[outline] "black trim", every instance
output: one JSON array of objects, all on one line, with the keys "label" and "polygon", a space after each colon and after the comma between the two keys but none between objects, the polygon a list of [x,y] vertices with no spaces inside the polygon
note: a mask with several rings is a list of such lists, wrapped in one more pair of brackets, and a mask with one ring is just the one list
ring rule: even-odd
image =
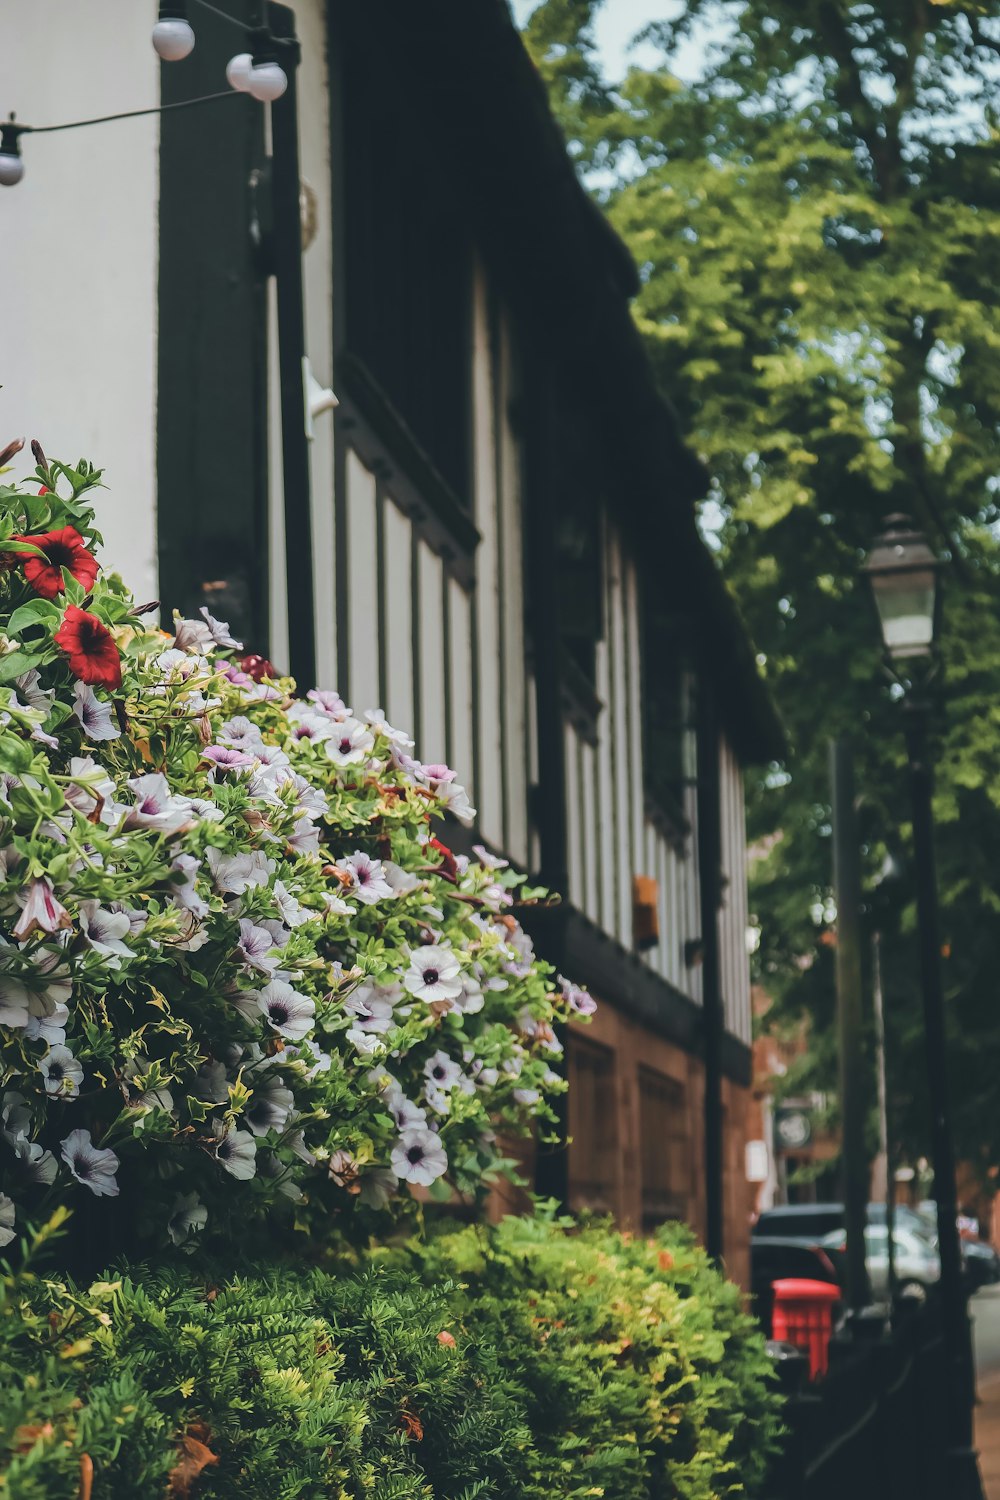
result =
[{"label": "black trim", "polygon": [[296,678],[300,691],[316,685],[316,662],[311,485],[305,390],[305,332],[298,125],[297,73],[300,57],[293,12],[283,4],[268,4],[268,17],[273,34],[294,44],[282,48],[282,60],[288,79],[286,92],[271,106],[273,238],[274,272],[276,287],[286,583],[286,610],[291,674]]},{"label": "black trim", "polygon": [[597,746],[598,738],[598,723],[605,706],[597,694],[591,681],[572,653],[565,646],[561,645],[562,704],[568,721],[589,744]]},{"label": "black trim", "polygon": [[452,573],[468,586],[472,584],[472,561],[480,536],[470,514],[433,463],[364,363],[353,354],[343,353],[336,360],[336,384],[341,403],[339,427],[367,467],[380,474],[398,506],[408,515],[434,550],[450,564]]},{"label": "black trim", "polygon": [[[590,989],[598,1001],[646,1027],[651,1032],[701,1060],[705,1055],[705,1018],[703,1007],[689,998],[591,922],[583,913],[565,903],[544,912],[518,914],[532,935],[541,956]],[[748,1087],[752,1080],[752,1049],[729,1031],[722,1036],[720,1053],[722,1074],[740,1087]]]},{"label": "black trim", "polygon": [[[160,120],[157,386],[156,427],[158,564],[164,623],[169,627],[173,607],[191,615],[203,604],[227,621],[248,650],[268,654],[267,302],[265,270],[251,235],[257,211],[252,184],[264,167],[264,111],[249,97],[207,103],[197,110],[175,109]],[[215,89],[233,50],[233,30],[208,12],[199,19],[198,47],[187,60],[160,68],[162,103],[168,105]],[[248,0],[233,0],[233,10],[248,20]]]},{"label": "black trim", "polygon": [[716,688],[728,739],[744,763],[782,758],[785,751],[784,733],[758,669],[754,649],[718,566],[697,532],[694,504],[708,489],[708,472],[682,440],[675,415],[659,390],[628,301],[637,291],[636,272],[629,253],[582,188],[550,111],[545,88],[520,39],[505,0],[485,0],[457,5],[454,0],[424,0],[418,5],[392,0],[364,0],[382,39],[392,86],[406,91],[413,128],[427,133],[461,202],[463,224],[470,223],[494,284],[543,354],[557,363],[560,381],[570,382],[616,463],[615,507],[638,555],[655,559],[657,587],[675,596],[680,611],[691,615],[706,646],[706,668]]},{"label": "black trim", "polygon": [[719,921],[722,893],[721,846],[720,745],[717,712],[710,683],[700,684],[697,721],[697,837],[702,956],[702,999],[705,1078],[704,1083],[704,1121],[706,1213],[706,1247],[708,1254],[721,1263],[724,1252],[725,1211],[724,1202],[724,1110],[722,1086],[722,1043],[725,1032],[725,1013],[721,982]]}]

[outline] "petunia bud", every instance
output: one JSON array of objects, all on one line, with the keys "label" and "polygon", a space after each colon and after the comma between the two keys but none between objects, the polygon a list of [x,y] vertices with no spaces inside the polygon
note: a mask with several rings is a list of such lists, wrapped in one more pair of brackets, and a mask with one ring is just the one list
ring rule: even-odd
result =
[{"label": "petunia bud", "polygon": [[24,448],[24,439],[22,438],[8,443],[0,452],[0,468],[6,466],[13,457]]}]

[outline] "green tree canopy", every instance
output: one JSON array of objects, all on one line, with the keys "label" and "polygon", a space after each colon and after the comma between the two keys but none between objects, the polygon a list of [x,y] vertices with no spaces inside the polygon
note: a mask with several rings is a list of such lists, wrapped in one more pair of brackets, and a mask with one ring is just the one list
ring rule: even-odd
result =
[{"label": "green tree canopy", "polygon": [[[1000,439],[1000,333],[993,291],[1000,279],[1000,195],[996,100],[1000,95],[1000,4],[915,0],[734,0],[688,0],[679,19],[647,28],[642,56],[654,62],[613,81],[602,77],[592,31],[598,0],[544,0],[525,30],[583,174],[632,250],[643,275],[635,312],[658,376],[715,479],[702,519],[715,538],[790,734],[788,766],[769,768],[751,783],[751,834],[767,852],[754,862],[752,899],[761,934],[756,973],[781,1014],[813,1017],[815,1082],[831,1084],[833,984],[827,739],[838,733],[855,735],[872,924],[885,930],[884,965],[897,1137],[913,1153],[927,1145],[901,716],[880,663],[875,622],[858,568],[886,513],[909,511],[951,563],[945,610],[945,694],[936,800],[949,1010],[961,1148],[987,1165],[1000,1161],[1000,1116],[994,1094],[1000,1056],[1000,623],[998,619]],[[679,82],[677,60],[700,40],[705,62],[695,82]],[[887,854],[902,855],[902,876],[875,887]]]}]

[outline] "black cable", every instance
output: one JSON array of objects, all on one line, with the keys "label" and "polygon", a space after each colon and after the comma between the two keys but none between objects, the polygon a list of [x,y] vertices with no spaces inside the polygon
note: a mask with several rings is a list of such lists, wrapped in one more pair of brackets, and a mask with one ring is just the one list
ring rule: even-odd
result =
[{"label": "black cable", "polygon": [[227,89],[218,92],[160,106],[123,112],[106,116],[54,125],[38,127],[16,123],[12,117],[10,123],[19,134],[33,134],[58,132],[132,118],[161,114],[168,111],[195,106],[221,99],[241,96],[237,90]]},{"label": "black cable", "polygon": [[210,2],[210,0],[195,0],[195,2],[204,8],[238,28],[245,33],[248,30],[247,23],[231,15]]}]

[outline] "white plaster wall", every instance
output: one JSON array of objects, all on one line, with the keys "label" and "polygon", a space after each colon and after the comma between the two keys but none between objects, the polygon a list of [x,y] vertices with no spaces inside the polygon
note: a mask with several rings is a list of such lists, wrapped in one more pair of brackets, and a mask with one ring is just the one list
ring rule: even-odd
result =
[{"label": "white plaster wall", "polygon": [[[155,401],[159,121],[153,117],[22,139],[26,175],[17,188],[0,188],[0,445],[17,436],[38,437],[49,456],[74,462],[83,455],[105,468],[108,488],[98,502],[99,524],[106,537],[108,566],[117,567],[141,599],[156,597],[155,488]],[[130,0],[12,0],[0,54],[0,115],[38,126],[156,105],[159,101],[158,63],[149,40],[155,5]]]}]

